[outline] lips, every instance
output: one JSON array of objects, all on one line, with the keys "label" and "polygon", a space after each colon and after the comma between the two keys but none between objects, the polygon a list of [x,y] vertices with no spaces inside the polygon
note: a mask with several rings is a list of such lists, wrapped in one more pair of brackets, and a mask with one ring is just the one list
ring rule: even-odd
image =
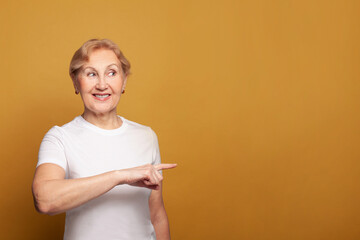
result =
[{"label": "lips", "polygon": [[96,100],[102,101],[106,101],[106,100],[110,99],[111,95],[112,94],[105,94],[101,93],[103,94],[92,94]]}]

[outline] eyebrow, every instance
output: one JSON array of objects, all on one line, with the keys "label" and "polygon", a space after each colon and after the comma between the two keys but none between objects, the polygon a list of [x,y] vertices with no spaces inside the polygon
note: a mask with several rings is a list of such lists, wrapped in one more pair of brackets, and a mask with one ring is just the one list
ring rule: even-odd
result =
[{"label": "eyebrow", "polygon": [[[115,66],[119,69],[120,69],[118,65],[115,63],[113,63],[109,65],[106,67],[106,69],[112,67],[110,66]],[[85,70],[89,68],[95,71],[97,71],[94,67],[88,66],[82,69]]]},{"label": "eyebrow", "polygon": [[115,63],[111,64],[106,67],[108,68],[112,66],[116,66],[118,68],[120,67]]},{"label": "eyebrow", "polygon": [[83,71],[87,69],[91,69],[95,71],[96,71],[96,69],[92,67],[88,66],[84,68],[83,67]]}]

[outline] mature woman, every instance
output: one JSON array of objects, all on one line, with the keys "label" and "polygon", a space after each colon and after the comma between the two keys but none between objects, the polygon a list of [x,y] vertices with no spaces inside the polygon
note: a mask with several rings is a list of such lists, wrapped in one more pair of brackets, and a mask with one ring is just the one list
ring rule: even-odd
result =
[{"label": "mature woman", "polygon": [[130,68],[130,64],[116,45],[112,41],[105,39],[92,39],[83,44],[81,48],[75,52],[70,64],[70,75],[72,79],[76,94],[80,94],[84,104],[84,112],[63,126],[54,126],[46,134],[40,146],[38,161],[33,183],[33,191],[35,206],[39,212],[51,215],[66,212],[66,219],[64,239],[71,240],[90,240],[127,239],[131,240],[152,239],[170,239],[169,226],[167,217],[162,198],[162,178],[161,170],[174,168],[177,164],[161,164],[157,136],[151,128],[128,120],[121,116],[117,115],[117,106],[124,91]]}]

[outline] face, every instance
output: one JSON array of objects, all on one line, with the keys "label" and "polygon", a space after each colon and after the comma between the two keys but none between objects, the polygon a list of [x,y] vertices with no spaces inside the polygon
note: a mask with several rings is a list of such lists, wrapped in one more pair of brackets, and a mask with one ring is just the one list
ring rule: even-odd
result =
[{"label": "face", "polygon": [[84,105],[86,113],[103,114],[116,113],[116,108],[120,99],[121,93],[125,86],[126,80],[122,72],[120,62],[112,50],[100,49],[94,51],[90,54],[89,59],[80,70],[74,83],[75,88],[80,92]]}]

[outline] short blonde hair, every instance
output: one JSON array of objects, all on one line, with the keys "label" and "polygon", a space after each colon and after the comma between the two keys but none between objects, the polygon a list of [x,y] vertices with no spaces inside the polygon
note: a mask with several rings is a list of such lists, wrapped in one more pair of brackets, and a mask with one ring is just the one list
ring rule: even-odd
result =
[{"label": "short blonde hair", "polygon": [[127,76],[130,74],[130,68],[131,66],[129,61],[125,57],[119,48],[115,43],[108,39],[90,39],[83,44],[74,54],[71,60],[69,69],[69,73],[72,79],[75,80],[79,71],[82,67],[89,59],[90,54],[94,51],[99,49],[103,49],[112,50],[115,54],[119,60],[121,64],[121,68],[124,75]]}]

